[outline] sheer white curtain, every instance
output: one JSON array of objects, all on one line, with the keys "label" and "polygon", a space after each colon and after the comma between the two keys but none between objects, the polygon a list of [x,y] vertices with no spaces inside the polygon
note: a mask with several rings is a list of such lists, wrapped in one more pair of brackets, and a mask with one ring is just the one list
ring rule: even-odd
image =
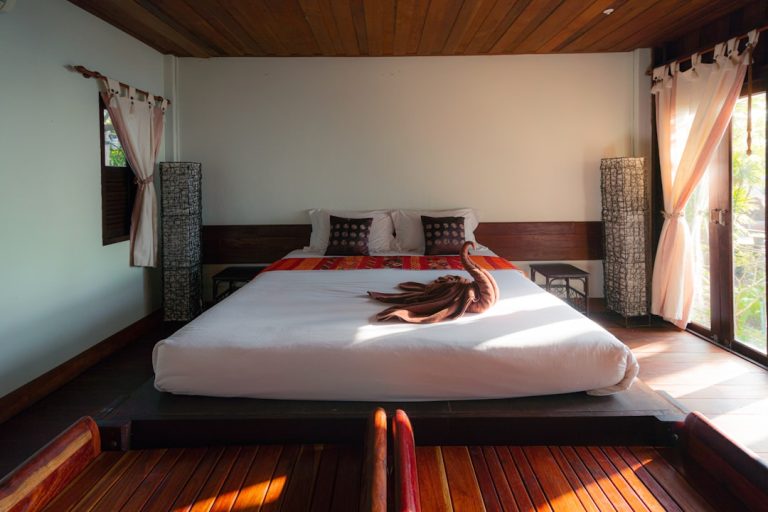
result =
[{"label": "sheer white curtain", "polygon": [[[736,102],[739,96],[749,62],[749,50],[737,51],[738,41],[734,39],[715,47],[714,64],[702,63],[700,55],[693,55],[691,69],[681,73],[678,64],[653,69],[654,85],[652,91],[655,97],[658,141],[664,204],[664,220],[654,265],[652,288],[652,311],[683,329],[689,321],[694,293],[694,267],[690,233],[683,211],[697,184],[705,172],[710,160],[727,128]],[[753,47],[757,40],[757,32],[752,30],[749,34],[748,45]]]},{"label": "sheer white curtain", "polygon": [[155,165],[164,127],[164,113],[167,107],[167,99],[157,102],[152,94],[142,95],[132,87],[127,87],[126,94],[121,94],[121,84],[107,77],[103,84],[102,97],[108,110],[126,157],[134,172],[138,188],[132,212],[130,232],[130,262],[131,266],[152,267],[157,266],[158,245],[157,224],[157,201],[153,178]]}]

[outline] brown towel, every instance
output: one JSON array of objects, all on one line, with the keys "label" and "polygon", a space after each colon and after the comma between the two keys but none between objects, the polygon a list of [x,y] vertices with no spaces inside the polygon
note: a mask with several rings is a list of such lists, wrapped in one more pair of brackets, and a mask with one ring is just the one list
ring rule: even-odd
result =
[{"label": "brown towel", "polygon": [[404,293],[384,293],[368,291],[369,296],[379,301],[396,305],[377,314],[376,319],[380,321],[397,320],[410,323],[432,323],[459,318],[466,312],[477,313],[485,311],[497,302],[499,294],[498,286],[492,276],[473,262],[468,255],[469,249],[474,247],[474,242],[465,242],[461,250],[461,260],[465,270],[474,278],[474,282],[456,275],[443,276],[427,284],[412,282],[399,283],[398,287]]}]

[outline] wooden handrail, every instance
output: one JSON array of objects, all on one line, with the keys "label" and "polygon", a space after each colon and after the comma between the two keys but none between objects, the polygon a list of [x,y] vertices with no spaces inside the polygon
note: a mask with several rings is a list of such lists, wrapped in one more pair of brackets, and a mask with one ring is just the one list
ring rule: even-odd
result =
[{"label": "wooden handrail", "polygon": [[683,450],[686,459],[690,461],[696,466],[703,468],[715,481],[721,484],[746,504],[749,510],[763,510],[768,500],[768,465],[755,454],[726,435],[701,413],[693,412],[687,415],[680,432]]},{"label": "wooden handrail", "polygon": [[421,512],[420,500],[413,429],[406,413],[402,410],[398,409],[395,414],[392,425],[394,444],[394,512]]},{"label": "wooden handrail", "polygon": [[99,430],[92,418],[84,416],[0,481],[0,510],[12,512],[35,512],[41,510],[63,489],[83,471],[101,452],[101,444]]},{"label": "wooden handrail", "polygon": [[363,478],[361,492],[360,510],[364,512],[386,512],[387,508],[387,418],[384,409],[378,407],[371,415],[368,422],[368,429],[366,437],[365,456],[363,470]]}]

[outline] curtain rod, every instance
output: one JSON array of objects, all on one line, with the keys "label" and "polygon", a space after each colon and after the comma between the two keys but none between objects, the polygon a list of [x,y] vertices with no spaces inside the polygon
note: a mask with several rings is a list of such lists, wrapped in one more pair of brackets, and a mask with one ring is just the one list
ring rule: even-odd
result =
[{"label": "curtain rod", "polygon": [[[715,50],[715,45],[707,48],[699,50],[694,52],[689,56],[683,57],[676,59],[670,60],[658,66],[652,66],[645,74],[651,77],[653,69],[664,66],[670,65],[674,63],[679,63],[691,60],[694,55],[707,53]],[[768,30],[768,25],[764,25],[760,27],[755,29],[759,33]],[[749,35],[749,30],[747,33],[736,37],[737,40],[747,39]]]},{"label": "curtain rod", "polygon": [[[81,65],[68,65],[67,68],[71,71],[76,72],[80,74],[85,78],[107,79],[107,77],[97,71],[93,71],[88,69]],[[142,90],[135,87],[136,92],[146,95],[144,96],[148,96],[151,94],[147,91]],[[161,96],[157,95],[153,95],[155,99],[166,100],[168,105],[170,105],[171,101],[166,99]],[[127,87],[131,87],[131,86],[122,82],[118,82],[123,86]]]}]

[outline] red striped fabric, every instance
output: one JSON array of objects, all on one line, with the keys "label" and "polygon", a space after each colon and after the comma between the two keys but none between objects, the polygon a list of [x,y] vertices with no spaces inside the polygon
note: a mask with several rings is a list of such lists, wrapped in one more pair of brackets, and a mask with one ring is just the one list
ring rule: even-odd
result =
[{"label": "red striped fabric", "polygon": [[[424,270],[464,270],[459,256],[356,256],[334,257],[298,258],[284,258],[267,267],[264,271],[321,270],[358,270],[381,269]],[[519,270],[519,268],[503,258],[496,256],[470,256],[473,262],[485,270]]]}]

